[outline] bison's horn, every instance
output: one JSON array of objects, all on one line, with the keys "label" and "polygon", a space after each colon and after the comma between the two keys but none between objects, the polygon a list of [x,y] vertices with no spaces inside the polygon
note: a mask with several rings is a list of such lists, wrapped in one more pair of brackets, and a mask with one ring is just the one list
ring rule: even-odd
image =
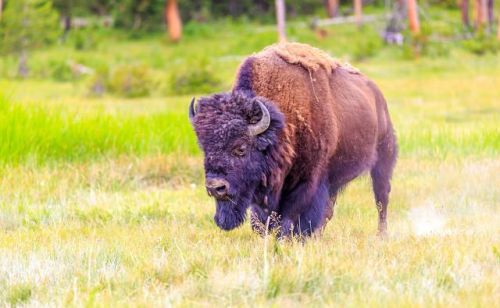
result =
[{"label": "bison's horn", "polygon": [[269,128],[271,120],[269,111],[265,105],[260,101],[257,101],[262,112],[262,117],[258,123],[249,126],[248,129],[249,133],[251,136],[255,136],[260,134],[264,132]]},{"label": "bison's horn", "polygon": [[196,114],[194,106],[195,100],[195,98],[193,97],[189,107],[189,119],[192,124],[195,114]]}]

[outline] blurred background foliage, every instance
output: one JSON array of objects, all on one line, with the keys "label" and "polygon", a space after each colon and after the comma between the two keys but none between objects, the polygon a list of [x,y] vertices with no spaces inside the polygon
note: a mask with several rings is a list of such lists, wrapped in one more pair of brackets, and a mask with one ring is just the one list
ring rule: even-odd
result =
[{"label": "blurred background foliage", "polygon": [[[107,21],[117,28],[132,30],[160,30],[164,28],[165,0],[22,0],[3,0],[4,11],[21,12],[21,7],[27,4],[28,7],[48,8],[52,6],[64,23],[77,17],[76,26],[86,26],[95,22],[92,18],[99,18],[108,17]],[[200,22],[207,22],[224,18],[256,20],[260,22],[274,23],[275,9],[275,0],[178,0],[178,5],[183,22],[195,21]],[[286,0],[287,16],[291,18],[299,17],[316,16],[326,17],[325,4],[326,0]],[[421,9],[431,5],[449,9],[459,8],[460,0],[426,0],[419,2]],[[375,0],[363,0],[363,7],[382,8],[394,5],[398,1]],[[340,0],[340,14],[346,14],[352,13],[352,1]]]},{"label": "blurred background foliage", "polygon": [[[139,97],[155,95],[180,95],[218,91],[230,87],[229,81],[242,57],[276,42],[275,17],[275,0],[269,0],[178,0],[0,0],[0,79],[27,78],[60,82],[71,82],[85,87],[84,93],[92,96],[113,95],[124,97]],[[355,63],[379,56],[387,58],[408,60],[423,57],[449,57],[451,52],[458,50],[480,56],[497,53],[500,49],[493,17],[482,26],[471,22],[464,23],[458,0],[427,0],[418,2],[421,30],[417,35],[408,29],[404,6],[407,0],[384,1],[380,0],[363,0],[363,15],[374,19],[357,25],[351,22],[329,25],[320,22],[328,21],[330,16],[326,8],[327,0],[286,0],[287,34],[290,40],[308,43],[324,49],[333,55]],[[168,39],[166,32],[167,6],[168,2],[176,2],[181,22],[177,40]],[[352,1],[341,0],[339,4],[336,17],[347,19],[354,14]],[[387,44],[388,31],[401,37],[398,44]],[[474,7],[471,2],[470,19],[476,19]],[[183,42],[178,42],[181,33]]]}]

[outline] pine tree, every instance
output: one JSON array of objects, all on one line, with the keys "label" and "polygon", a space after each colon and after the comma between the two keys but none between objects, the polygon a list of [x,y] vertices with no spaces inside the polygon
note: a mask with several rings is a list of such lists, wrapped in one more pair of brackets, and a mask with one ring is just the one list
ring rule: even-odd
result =
[{"label": "pine tree", "polygon": [[8,2],[5,8],[2,20],[0,22],[0,52],[8,54],[14,54],[19,56],[18,74],[22,77],[28,77],[28,52],[36,48],[52,43],[57,39],[59,32],[59,26],[57,14],[53,8],[51,0],[17,0]]}]

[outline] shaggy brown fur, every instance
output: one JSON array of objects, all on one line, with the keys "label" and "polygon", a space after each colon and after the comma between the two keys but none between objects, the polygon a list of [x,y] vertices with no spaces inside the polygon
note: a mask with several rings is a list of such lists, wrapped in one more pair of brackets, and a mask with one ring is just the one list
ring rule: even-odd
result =
[{"label": "shaggy brown fur", "polygon": [[331,205],[323,218],[323,225],[332,215],[337,193],[350,181],[365,171],[371,170],[373,184],[379,215],[379,232],[386,232],[386,210],[390,188],[389,182],[395,162],[397,149],[394,135],[385,100],[375,84],[350,65],[341,64],[322,51],[304,44],[292,43],[285,43],[271,46],[250,57],[242,64],[233,91],[248,91],[265,98],[274,103],[285,116],[285,128],[281,136],[283,162],[284,166],[273,174],[270,184],[276,192],[280,191],[282,198],[277,209],[270,209],[278,212],[284,220],[284,228],[293,227],[312,201],[315,193],[311,190],[319,185],[318,181],[327,178]]}]

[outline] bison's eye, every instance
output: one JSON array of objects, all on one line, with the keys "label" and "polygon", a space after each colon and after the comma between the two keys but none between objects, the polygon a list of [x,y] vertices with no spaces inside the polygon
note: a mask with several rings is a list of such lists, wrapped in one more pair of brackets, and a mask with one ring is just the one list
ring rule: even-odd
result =
[{"label": "bison's eye", "polygon": [[232,153],[235,156],[243,157],[246,153],[246,149],[247,149],[245,144],[241,144],[243,145],[239,145],[233,148]]}]

